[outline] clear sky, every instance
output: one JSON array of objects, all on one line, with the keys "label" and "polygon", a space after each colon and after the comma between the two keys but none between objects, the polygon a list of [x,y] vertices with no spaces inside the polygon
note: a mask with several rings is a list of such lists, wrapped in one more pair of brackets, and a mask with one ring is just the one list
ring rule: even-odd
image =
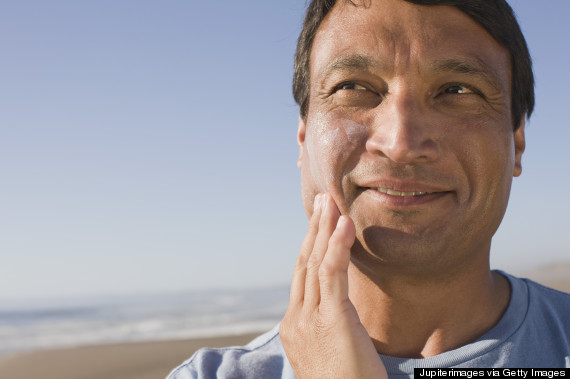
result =
[{"label": "clear sky", "polygon": [[[223,287],[245,287],[287,284],[306,228],[306,218],[301,205],[296,138],[298,110],[291,95],[292,58],[305,7],[305,0],[270,1],[252,0],[169,1],[133,0],[20,0],[0,3],[0,300]],[[523,177],[515,179],[509,209],[493,244],[492,266],[519,273],[533,266],[570,259],[566,216],[570,213],[568,168],[570,129],[567,113],[570,106],[568,63],[570,59],[570,2],[566,0],[511,0],[534,58],[537,104],[527,130],[527,149],[523,161]]]}]

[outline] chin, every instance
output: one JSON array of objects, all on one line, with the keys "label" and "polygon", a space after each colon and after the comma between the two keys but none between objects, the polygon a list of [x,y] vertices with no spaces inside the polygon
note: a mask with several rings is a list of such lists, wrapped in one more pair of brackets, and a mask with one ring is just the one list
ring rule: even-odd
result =
[{"label": "chin", "polygon": [[447,252],[447,246],[458,246],[451,242],[446,242],[446,238],[438,233],[429,235],[422,233],[404,231],[375,226],[371,226],[364,229],[359,237],[359,244],[362,248],[362,251],[376,260],[385,264],[403,264],[407,267],[419,266],[424,267],[435,264],[443,260],[447,261],[452,251]]}]

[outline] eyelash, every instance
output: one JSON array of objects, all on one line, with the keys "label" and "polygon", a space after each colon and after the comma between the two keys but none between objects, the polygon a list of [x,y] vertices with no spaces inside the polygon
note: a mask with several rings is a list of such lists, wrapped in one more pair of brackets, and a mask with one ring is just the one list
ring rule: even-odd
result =
[{"label": "eyelash", "polygon": [[[374,93],[376,93],[375,91],[371,90],[368,87],[353,81],[347,81],[341,83],[334,87],[332,93],[335,93],[340,90],[349,90],[366,91],[370,91]],[[346,86],[361,87],[363,88],[342,88]]]},{"label": "eyelash", "polygon": [[[485,96],[477,89],[467,84],[458,82],[456,83],[451,83],[444,85],[442,93],[445,94],[451,94],[460,95],[471,94],[469,93],[463,93],[447,92],[450,88],[457,87],[462,87],[465,91],[469,91],[473,94],[483,97]],[[366,90],[371,92],[376,93],[376,92],[363,85],[353,81],[347,81],[341,83],[334,87],[332,93],[335,93],[340,90],[355,90],[362,91]],[[346,86],[351,86],[355,87],[358,86],[363,88],[342,88]]]},{"label": "eyelash", "polygon": [[[346,82],[344,83],[343,83],[338,86],[337,85],[337,90],[346,89],[346,90],[351,89],[366,90],[366,87],[354,82]],[[344,88],[342,88],[346,86],[351,86],[355,88]],[[356,88],[357,87],[363,87],[361,88]]]},{"label": "eyelash", "polygon": [[446,94],[458,94],[460,95],[465,93],[446,92],[451,88],[456,87],[461,87],[468,91],[469,91],[474,94],[481,96],[483,96],[483,94],[477,89],[471,86],[464,83],[451,83],[446,85],[443,89],[443,93]]}]

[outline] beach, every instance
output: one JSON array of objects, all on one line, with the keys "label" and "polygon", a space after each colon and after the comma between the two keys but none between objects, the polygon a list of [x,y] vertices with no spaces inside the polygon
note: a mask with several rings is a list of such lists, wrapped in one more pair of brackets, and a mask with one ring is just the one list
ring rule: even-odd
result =
[{"label": "beach", "polygon": [[[256,314],[262,309],[275,309],[266,320],[264,328],[258,332],[231,333],[224,336],[177,339],[166,339],[162,341],[96,344],[84,346],[37,350],[11,353],[0,357],[0,379],[29,379],[33,378],[52,379],[146,379],[164,378],[172,369],[187,359],[200,347],[240,346],[245,344],[269,328],[269,320],[278,320],[284,308],[281,298],[275,307],[272,302],[266,302],[273,307],[260,307],[255,310]],[[526,276],[550,287],[570,293],[570,264],[557,264],[550,267],[546,267],[530,272]],[[273,297],[277,292],[283,297],[282,291],[270,292]],[[233,302],[231,307],[238,307]],[[223,308],[217,307],[217,311]]]},{"label": "beach", "polygon": [[171,370],[191,356],[195,350],[201,347],[217,347],[239,345],[243,345],[252,340],[258,334],[246,334],[244,335],[154,342],[145,342],[89,346],[22,353],[4,357],[0,357],[0,378],[7,379],[29,379],[33,378],[54,379],[148,379],[164,378]]},{"label": "beach", "polygon": [[93,298],[84,297],[59,299],[59,301],[0,303],[0,379],[96,379],[163,378],[173,369],[187,359],[200,347],[219,347],[245,344],[260,334],[276,325],[283,316],[288,303],[288,285],[271,288],[205,290],[184,292],[110,296]]}]

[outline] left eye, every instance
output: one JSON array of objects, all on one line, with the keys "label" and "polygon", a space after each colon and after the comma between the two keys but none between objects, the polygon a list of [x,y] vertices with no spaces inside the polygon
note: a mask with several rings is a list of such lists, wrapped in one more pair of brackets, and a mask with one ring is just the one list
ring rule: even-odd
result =
[{"label": "left eye", "polygon": [[446,93],[455,94],[460,94],[473,93],[473,91],[466,87],[461,85],[452,85],[448,87],[447,87],[444,92]]}]

